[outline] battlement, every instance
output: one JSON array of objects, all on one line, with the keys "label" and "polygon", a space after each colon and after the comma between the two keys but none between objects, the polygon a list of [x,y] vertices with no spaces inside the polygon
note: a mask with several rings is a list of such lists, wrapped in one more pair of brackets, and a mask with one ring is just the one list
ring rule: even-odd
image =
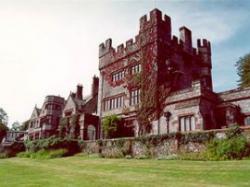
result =
[{"label": "battlement", "polygon": [[179,32],[179,38],[175,36],[172,36],[171,29],[171,18],[166,15],[162,16],[162,11],[155,9],[150,12],[149,16],[145,15],[140,18],[140,28],[139,33],[133,40],[132,38],[128,40],[125,43],[118,45],[115,49],[112,45],[112,39],[108,39],[103,43],[99,44],[99,56],[100,60],[99,67],[100,69],[120,59],[124,58],[129,55],[139,50],[143,46],[149,43],[156,41],[162,41],[171,45],[171,47],[175,48],[179,50],[187,53],[194,56],[201,55],[211,55],[211,49],[210,42],[205,39],[198,39],[197,44],[197,48],[194,48],[192,42],[192,31],[188,28],[184,26],[180,27]]},{"label": "battlement", "polygon": [[169,16],[165,15],[162,18],[162,12],[160,10],[156,9],[155,9],[151,11],[150,10],[149,18],[149,20],[147,15],[142,16],[140,19],[140,32],[141,32],[153,26],[153,25],[160,24],[165,25],[165,27],[169,28],[169,29],[171,33],[171,18]]},{"label": "battlement", "polygon": [[191,52],[192,54],[192,34],[191,30],[184,26],[182,26],[182,28],[181,26],[179,30],[180,32],[180,40],[183,42],[184,46],[184,50],[190,53]]},{"label": "battlement", "polygon": [[199,53],[206,53],[210,55],[211,55],[211,45],[209,41],[205,39],[201,40],[202,39],[198,39],[197,42],[197,46]]}]

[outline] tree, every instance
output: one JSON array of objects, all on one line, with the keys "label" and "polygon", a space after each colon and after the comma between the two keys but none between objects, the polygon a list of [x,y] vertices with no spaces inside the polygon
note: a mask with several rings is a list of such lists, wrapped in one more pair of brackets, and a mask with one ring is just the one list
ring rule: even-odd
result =
[{"label": "tree", "polygon": [[5,125],[6,127],[8,123],[8,116],[6,112],[1,108],[0,109],[0,123]]},{"label": "tree", "polygon": [[6,112],[1,108],[0,109],[0,142],[1,142],[3,138],[6,134],[6,133],[8,130],[7,124],[8,120],[8,117]]},{"label": "tree", "polygon": [[246,54],[243,58],[242,56],[236,63],[237,71],[238,76],[239,74],[240,79],[238,80],[239,84],[237,84],[241,87],[246,87],[250,86],[250,53]]},{"label": "tree", "polygon": [[113,114],[112,115],[106,116],[103,121],[102,127],[103,127],[104,134],[106,138],[111,138],[113,134],[117,131],[117,128],[118,122],[121,120],[117,115]]},{"label": "tree", "polygon": [[21,127],[21,124],[17,121],[15,121],[12,125],[12,126],[11,130],[16,131],[20,131]]},{"label": "tree", "polygon": [[21,131],[26,131],[29,127],[30,120],[26,120],[28,121],[23,122],[19,129]]}]

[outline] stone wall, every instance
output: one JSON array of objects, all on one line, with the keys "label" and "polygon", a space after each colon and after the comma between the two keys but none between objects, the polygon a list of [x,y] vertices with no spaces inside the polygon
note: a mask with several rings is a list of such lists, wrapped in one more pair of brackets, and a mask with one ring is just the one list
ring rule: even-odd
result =
[{"label": "stone wall", "polygon": [[[173,133],[161,135],[156,135],[138,138],[131,138],[111,139],[92,141],[86,141],[82,143],[82,152],[90,154],[99,154],[104,157],[115,158],[127,156],[137,158],[142,158],[146,157],[155,158],[162,158],[167,157],[173,155],[178,155],[179,153],[200,152],[206,149],[206,144],[210,139],[215,138],[225,138],[228,129],[221,129],[219,130],[213,130],[196,132],[188,133]],[[250,128],[243,128],[243,133],[247,138],[250,142]]]}]

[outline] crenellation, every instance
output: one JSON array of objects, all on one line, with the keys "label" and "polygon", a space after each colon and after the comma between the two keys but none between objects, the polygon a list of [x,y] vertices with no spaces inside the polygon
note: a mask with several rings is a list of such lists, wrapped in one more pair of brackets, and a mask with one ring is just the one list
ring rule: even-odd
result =
[{"label": "crenellation", "polygon": [[125,47],[128,48],[133,45],[133,38],[132,38],[128,40],[127,39]]},{"label": "crenellation", "polygon": [[155,9],[151,11],[150,12],[150,22],[153,23],[151,22],[156,23],[157,23],[161,21],[162,21],[162,14],[160,10],[156,9]]},{"label": "crenellation", "polygon": [[123,54],[125,50],[124,49],[124,44],[121,44],[117,46],[117,48],[116,53],[121,54]]},{"label": "crenellation", "polygon": [[140,30],[143,30],[145,26],[148,21],[147,20],[147,15],[145,15],[141,17],[140,20]]},{"label": "crenellation", "polygon": [[178,37],[174,35],[173,34],[172,41],[173,45],[178,45]]},{"label": "crenellation", "polygon": [[101,43],[99,46],[99,57],[101,57],[110,52],[110,50],[114,49],[112,47],[112,39],[110,38],[106,40],[104,45],[104,43]]},{"label": "crenellation", "polygon": [[197,55],[198,53],[197,54],[197,49],[196,48],[192,48],[193,54],[193,55]]},{"label": "crenellation", "polygon": [[171,19],[168,15],[164,14],[164,22],[169,23],[171,23]]},{"label": "crenellation", "polygon": [[110,38],[106,40],[105,43],[105,47],[109,49],[112,48],[112,39]]},{"label": "crenellation", "polygon": [[197,46],[199,53],[200,54],[204,54],[211,55],[211,46],[210,42],[206,39],[198,39],[197,42]]},{"label": "crenellation", "polygon": [[184,42],[180,39],[178,39],[178,46],[182,49],[184,46]]},{"label": "crenellation", "polygon": [[183,26],[179,28],[180,34],[180,40],[183,41],[184,46],[184,50],[187,52],[192,53],[192,34],[191,30],[184,26]]},{"label": "crenellation", "polygon": [[149,15],[149,20],[147,15],[142,16],[140,19],[140,32],[142,32],[150,28],[155,25],[161,25],[161,28],[164,28],[165,32],[169,35],[169,38],[171,38],[171,18],[169,16],[165,15],[162,17],[162,12],[160,10],[156,9],[155,9],[151,11]]}]

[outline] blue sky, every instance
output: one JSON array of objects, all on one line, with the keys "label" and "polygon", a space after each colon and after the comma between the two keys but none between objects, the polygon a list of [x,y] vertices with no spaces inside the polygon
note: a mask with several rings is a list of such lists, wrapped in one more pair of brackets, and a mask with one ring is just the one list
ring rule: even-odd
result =
[{"label": "blue sky", "polygon": [[184,25],[191,29],[193,33],[193,45],[196,46],[196,38],[206,38],[212,42],[213,79],[215,92],[236,88],[238,79],[234,63],[242,56],[250,51],[250,26],[249,22],[250,14],[250,1],[244,0],[239,1],[221,0],[214,1],[198,0],[175,1],[145,0],[135,1],[131,0],[123,1],[118,0],[114,1],[103,0],[99,1],[69,0],[0,0],[0,78],[1,82],[0,107],[4,108],[9,115],[11,124],[14,120],[23,121],[29,118],[35,104],[41,106],[45,96],[51,94],[60,95],[67,98],[70,90],[74,91],[77,83],[82,83],[84,87],[84,95],[90,93],[91,79],[94,74],[98,75],[98,45],[108,38],[112,38],[114,47],[135,36],[138,32],[139,26],[139,18],[155,7],[171,17],[172,21],[173,34],[179,36],[178,29]]}]

